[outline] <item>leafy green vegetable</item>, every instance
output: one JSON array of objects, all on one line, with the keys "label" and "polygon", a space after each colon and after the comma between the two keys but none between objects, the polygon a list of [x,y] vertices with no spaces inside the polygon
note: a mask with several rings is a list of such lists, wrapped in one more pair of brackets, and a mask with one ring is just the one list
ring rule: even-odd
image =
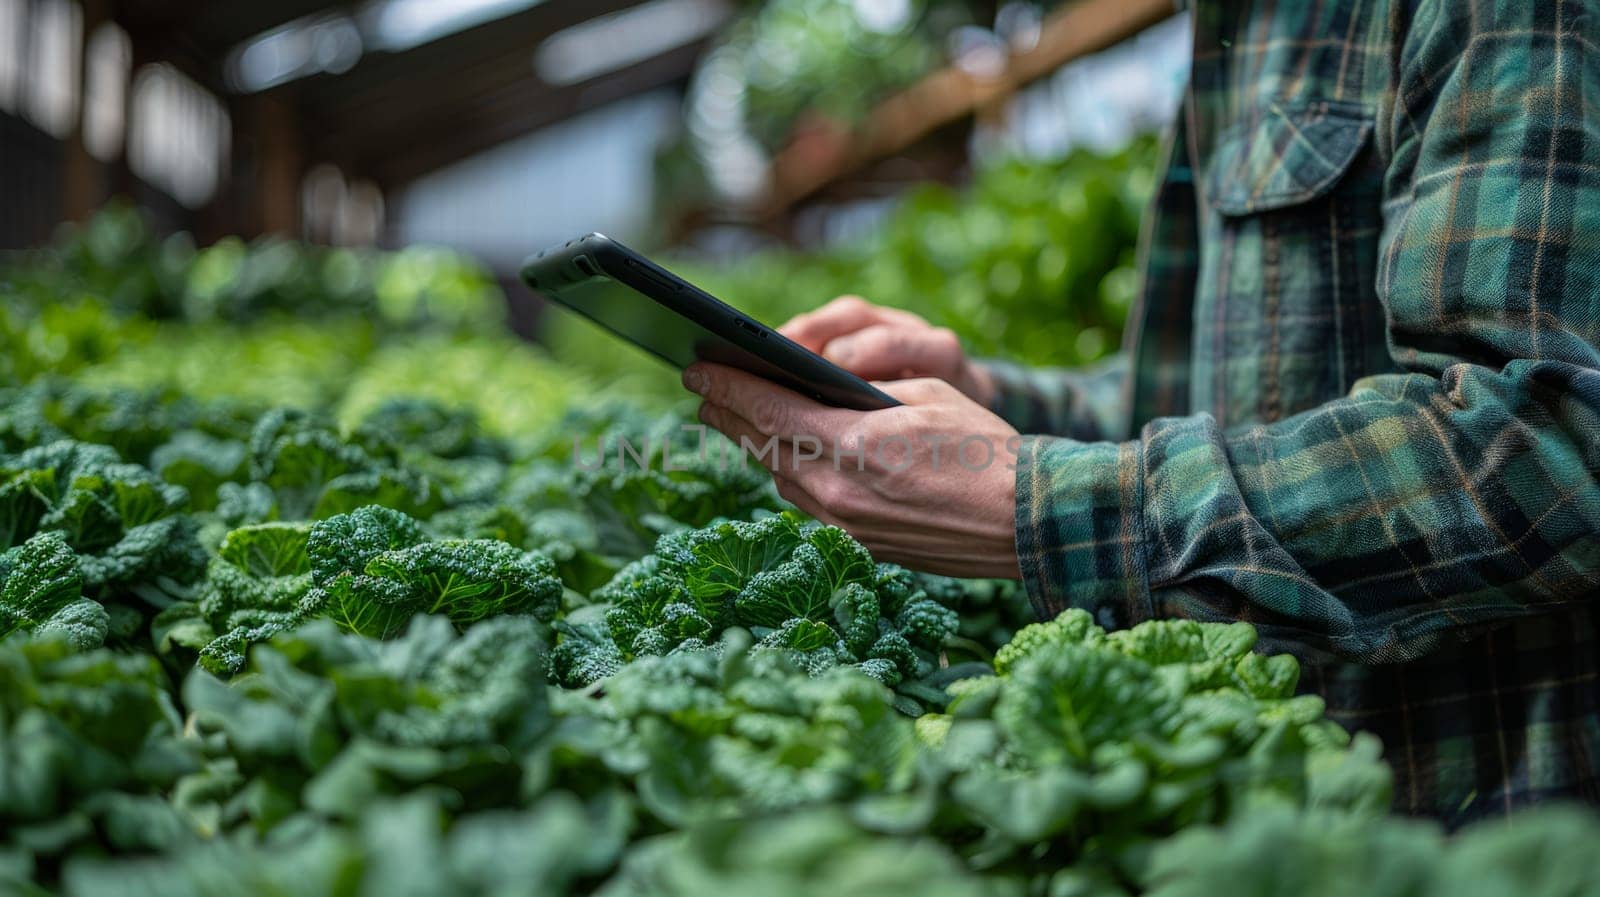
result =
[{"label": "leafy green vegetable", "polygon": [[276,314],[330,318],[366,314],[398,329],[430,325],[457,328],[479,328],[501,324],[504,300],[488,273],[449,250],[419,246],[396,253],[365,252],[295,243],[271,236],[249,244],[231,237],[199,250],[187,234],[161,238],[142,214],[123,202],[108,207],[84,223],[64,225],[55,244],[20,260],[3,273],[11,286],[26,295],[39,291],[79,292],[105,297],[118,312],[164,320],[251,322]]},{"label": "leafy green vegetable", "polygon": [[1397,819],[1375,820],[1325,813],[1296,813],[1283,808],[1268,808],[1220,828],[1197,827],[1184,832],[1154,849],[1146,877],[1151,897],[1195,897],[1224,893],[1248,896],[1292,893],[1315,897],[1355,894],[1446,897],[1513,894],[1546,897],[1593,894],[1600,879],[1600,861],[1592,847],[1600,837],[1600,818],[1591,810],[1562,806],[1534,809],[1507,820],[1479,823],[1448,840],[1433,823]]},{"label": "leafy green vegetable", "polygon": [[727,522],[661,537],[655,553],[627,566],[595,596],[610,605],[603,618],[610,645],[587,634],[571,634],[555,648],[554,669],[565,685],[585,686],[624,659],[665,654],[683,646],[710,643],[731,627],[745,627],[760,637],[760,646],[797,654],[814,673],[842,664],[854,666],[891,685],[931,672],[935,654],[956,629],[955,616],[916,590],[903,570],[875,564],[866,550],[838,528],[809,524],[787,512],[747,522]]},{"label": "leafy green vegetable", "polygon": [[[1076,895],[1267,893],[1568,894],[1592,892],[1595,819],[1555,810],[1457,835],[1383,818],[1390,778],[1373,742],[1332,725],[1317,698],[1296,695],[1296,662],[1258,653],[1252,628],[1167,620],[1107,633],[1077,610],[1036,625],[1020,585],[932,578],[878,562],[844,532],[783,512],[764,471],[718,460],[726,445],[667,416],[612,400],[569,408],[572,394],[612,380],[580,377],[506,335],[473,334],[492,289],[432,253],[385,255],[232,240],[201,250],[112,213],[0,273],[0,692],[0,893],[79,895],[368,894],[897,893]],[[768,279],[729,293],[774,319],[835,277],[884,291],[973,337],[1029,347],[1043,313],[1101,333],[1072,351],[1097,355],[1124,294],[1119,211],[1138,190],[1137,151],[1125,160],[984,171],[968,202],[929,193],[895,214],[869,256],[750,261]],[[613,463],[625,439],[654,463]]]},{"label": "leafy green vegetable", "polygon": [[555,739],[601,724],[599,759],[612,774],[633,777],[640,802],[656,819],[673,826],[704,816],[732,816],[849,800],[872,792],[906,790],[915,779],[917,754],[912,722],[896,709],[893,694],[873,679],[849,668],[836,668],[815,677],[782,653],[751,648],[747,637],[734,636],[715,650],[680,650],[666,656],[642,658],[623,666],[606,682],[604,694],[579,702],[563,700],[557,710],[562,720]]},{"label": "leafy green vegetable", "polygon": [[84,592],[95,598],[130,590],[158,606],[166,606],[185,583],[192,582],[204,565],[204,555],[196,541],[194,521],[186,515],[187,493],[138,465],[123,463],[110,447],[60,440],[0,459],[0,536],[9,548],[39,533],[54,533],[76,553]]},{"label": "leafy green vegetable", "polygon": [[724,821],[699,824],[685,833],[645,843],[630,853],[619,874],[598,893],[603,897],[698,897],[704,895],[762,894],[776,896],[825,894],[855,897],[912,893],[934,897],[992,897],[1021,893],[1019,889],[975,875],[946,848],[931,840],[875,837],[855,826],[844,812],[828,809],[756,821]]},{"label": "leafy green vegetable", "polygon": [[948,716],[929,717],[918,731],[957,772],[949,783],[951,801],[967,818],[951,832],[982,832],[985,862],[1037,869],[1039,845],[1049,845],[1049,861],[1099,864],[1116,880],[1131,881],[1152,843],[1181,827],[1236,818],[1268,805],[1329,808],[1364,818],[1379,815],[1388,804],[1390,777],[1371,738],[1354,739],[1323,717],[1320,698],[1292,694],[1298,669],[1287,655],[1268,658],[1250,652],[1256,637],[1250,626],[1176,621],[1149,621],[1124,632],[1104,633],[1084,611],[1070,610],[1051,621],[1027,627],[996,654],[997,676],[954,682]]},{"label": "leafy green vegetable", "polygon": [[348,512],[367,504],[380,504],[425,517],[444,502],[431,481],[413,471],[400,466],[389,452],[377,452],[341,437],[331,423],[304,412],[277,410],[260,418],[250,438],[250,478],[273,491],[277,517],[290,520],[317,519]]},{"label": "leafy green vegetable", "polygon": [[210,564],[191,615],[178,609],[156,622],[171,625],[185,618],[200,617],[207,627],[192,626],[178,636],[188,647],[199,648],[198,660],[205,669],[216,674],[234,673],[243,665],[248,645],[294,626],[301,620],[301,603],[312,586],[306,545],[312,528],[307,524],[265,523],[229,531]]},{"label": "leafy green vegetable", "polygon": [[314,587],[299,605],[301,614],[327,616],[347,630],[377,637],[392,635],[416,614],[442,614],[461,626],[496,614],[529,614],[548,622],[558,609],[563,589],[553,562],[542,554],[520,550],[503,542],[487,539],[428,541],[420,524],[402,513],[374,505],[313,525],[306,548]]},{"label": "leafy green vegetable", "polygon": [[441,617],[416,617],[403,635],[386,643],[339,631],[330,621],[313,621],[251,650],[246,674],[228,683],[198,669],[185,681],[183,695],[195,731],[217,735],[211,746],[217,757],[208,769],[179,785],[186,811],[213,831],[247,822],[266,829],[300,806],[322,817],[356,819],[369,801],[433,784],[458,791],[476,807],[500,806],[517,797],[520,775],[514,753],[529,748],[549,724],[543,678],[545,636],[537,623],[523,616],[486,620],[460,635]]},{"label": "leafy green vegetable", "polygon": [[[28,879],[36,868],[51,868],[61,857],[83,849],[126,853],[172,848],[195,837],[164,797],[180,776],[199,768],[198,746],[181,737],[181,722],[166,687],[165,675],[151,656],[98,650],[83,651],[61,638],[42,633],[35,637],[18,633],[0,640],[0,852],[23,870],[12,878]],[[0,867],[0,890],[8,886],[7,872]]]},{"label": "leafy green vegetable", "polygon": [[319,824],[296,838],[257,844],[244,840],[224,840],[183,849],[163,858],[133,862],[77,860],[66,868],[66,897],[227,897],[295,894],[304,897],[348,897],[359,894],[447,894],[465,897],[499,897],[577,893],[575,885],[610,869],[627,840],[627,805],[614,799],[582,803],[565,794],[552,795],[523,810],[490,811],[451,818],[446,800],[421,792],[404,798],[375,801],[352,826]]},{"label": "leafy green vegetable", "polygon": [[31,538],[21,546],[0,557],[0,638],[19,630],[34,630],[42,634],[58,634],[75,648],[86,650],[103,645],[110,626],[110,617],[102,605],[82,597],[82,581],[76,556],[63,540],[54,533],[44,533]]}]

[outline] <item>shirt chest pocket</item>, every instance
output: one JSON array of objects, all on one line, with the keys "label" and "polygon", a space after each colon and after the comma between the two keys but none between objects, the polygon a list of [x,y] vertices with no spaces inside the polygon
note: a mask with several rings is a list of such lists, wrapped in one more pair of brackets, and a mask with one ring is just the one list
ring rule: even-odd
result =
[{"label": "shirt chest pocket", "polygon": [[1382,170],[1372,150],[1373,117],[1359,108],[1325,101],[1298,105],[1270,104],[1220,134],[1211,150],[1204,176],[1204,200],[1209,207],[1202,233],[1202,264],[1196,299],[1193,356],[1199,363],[1192,399],[1196,408],[1209,410],[1227,427],[1277,420],[1346,394],[1352,382],[1386,364],[1382,312],[1375,295],[1375,260],[1381,220]]}]

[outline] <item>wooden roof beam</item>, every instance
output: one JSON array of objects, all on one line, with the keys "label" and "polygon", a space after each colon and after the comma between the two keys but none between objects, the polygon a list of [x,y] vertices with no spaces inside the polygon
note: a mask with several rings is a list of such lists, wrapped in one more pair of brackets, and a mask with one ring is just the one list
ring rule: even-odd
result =
[{"label": "wooden roof beam", "polygon": [[766,217],[776,216],[830,184],[878,160],[908,148],[934,132],[998,102],[1074,60],[1114,45],[1175,14],[1173,0],[1078,0],[1047,17],[1035,46],[1009,56],[1005,70],[996,77],[981,77],[954,65],[932,73],[917,83],[879,103],[868,116],[864,126],[835,145],[820,148],[811,140],[793,143],[776,154],[769,173],[770,188],[760,207]]},{"label": "wooden roof beam", "polygon": [[340,165],[349,175],[371,178],[386,189],[394,189],[444,167],[579,114],[623,98],[687,80],[705,46],[703,41],[670,50],[657,56],[577,84],[556,87],[543,83],[534,72],[529,53],[522,61],[523,78],[480,92],[462,83],[462,95],[451,104],[418,106],[410,116],[372,121],[355,112],[335,130],[311,135],[310,156]]}]

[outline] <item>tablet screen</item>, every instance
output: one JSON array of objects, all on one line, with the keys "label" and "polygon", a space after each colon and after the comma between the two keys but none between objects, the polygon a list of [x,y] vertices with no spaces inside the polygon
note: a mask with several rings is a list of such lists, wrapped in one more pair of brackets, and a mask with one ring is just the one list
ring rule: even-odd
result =
[{"label": "tablet screen", "polygon": [[870,410],[899,404],[881,391],[744,316],[735,309],[657,267],[628,249],[602,237],[591,236],[533,258],[523,269],[523,280],[542,296],[576,312],[680,369],[702,360],[742,369],[828,404]]}]

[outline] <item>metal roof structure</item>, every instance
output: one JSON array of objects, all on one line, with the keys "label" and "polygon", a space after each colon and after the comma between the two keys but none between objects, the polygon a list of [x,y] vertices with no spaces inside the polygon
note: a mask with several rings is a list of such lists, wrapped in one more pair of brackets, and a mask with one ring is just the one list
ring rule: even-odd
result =
[{"label": "metal roof structure", "polygon": [[[116,24],[127,36],[133,72],[155,63],[167,64],[223,103],[231,129],[228,169],[219,194],[184,224],[202,232],[296,232],[299,228],[298,198],[306,172],[323,163],[334,165],[348,178],[370,182],[389,194],[434,171],[618,99],[686,82],[715,29],[709,25],[668,46],[653,47],[647,38],[637,56],[620,55],[612,66],[578,67],[576,78],[549,78],[536,63],[541,46],[570,29],[652,6],[673,5],[729,16],[734,8],[724,0],[525,0],[466,0],[452,5],[430,0],[78,0],[84,45],[102,24]],[[414,18],[448,18],[452,10],[467,10],[466,18],[409,40],[389,41],[369,33],[351,57],[265,85],[242,85],[238,76],[242,50],[270,35],[335,24],[356,35],[381,18],[387,6],[402,6]],[[60,214],[76,218],[114,192],[140,192],[122,160],[100,164],[83,152],[79,135],[70,135],[60,154],[70,197]]]},{"label": "metal roof structure", "polygon": [[[289,106],[290,117],[301,122],[302,151],[308,161],[329,162],[389,189],[488,148],[618,98],[687,79],[705,43],[702,39],[575,84],[547,84],[533,65],[534,52],[547,38],[587,21],[642,5],[646,0],[546,0],[404,50],[365,52],[347,72],[316,74],[239,101],[266,99]],[[225,69],[231,52],[255,36],[319,14],[357,14],[356,4],[317,0],[120,0],[111,4],[111,15],[132,37],[136,58],[166,60],[222,97],[233,95]]]}]

